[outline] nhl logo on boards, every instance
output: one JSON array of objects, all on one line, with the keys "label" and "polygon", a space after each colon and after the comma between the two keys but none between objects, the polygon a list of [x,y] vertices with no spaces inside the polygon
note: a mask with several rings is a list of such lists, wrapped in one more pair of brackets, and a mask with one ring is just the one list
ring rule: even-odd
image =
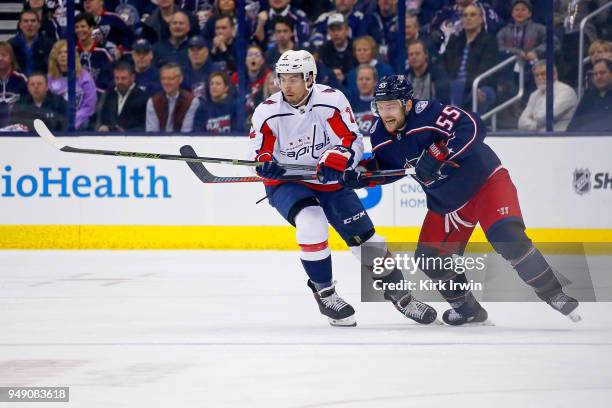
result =
[{"label": "nhl logo on boards", "polygon": [[573,175],[573,187],[576,193],[580,195],[587,193],[591,190],[591,172],[587,169],[575,169]]},{"label": "nhl logo on boards", "polygon": [[416,114],[420,114],[427,106],[428,105],[428,101],[419,101],[415,106],[415,110]]}]

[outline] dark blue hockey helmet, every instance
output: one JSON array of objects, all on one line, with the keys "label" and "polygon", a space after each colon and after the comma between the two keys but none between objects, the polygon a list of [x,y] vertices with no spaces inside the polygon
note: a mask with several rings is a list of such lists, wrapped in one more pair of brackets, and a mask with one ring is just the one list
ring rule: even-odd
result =
[{"label": "dark blue hockey helmet", "polygon": [[413,89],[411,81],[404,75],[390,75],[382,78],[376,86],[374,93],[374,99],[372,102],[372,111],[377,114],[376,102],[390,100],[399,100],[403,107],[408,101],[413,99]]}]

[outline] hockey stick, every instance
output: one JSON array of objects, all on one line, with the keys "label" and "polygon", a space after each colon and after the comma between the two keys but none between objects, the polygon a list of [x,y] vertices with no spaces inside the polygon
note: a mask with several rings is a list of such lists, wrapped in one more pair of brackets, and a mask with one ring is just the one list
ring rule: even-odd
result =
[{"label": "hockey stick", "polygon": [[[140,152],[119,151],[111,150],[85,149],[73,147],[63,144],[59,139],[55,137],[41,119],[34,119],[34,127],[38,135],[44,140],[56,148],[64,152],[100,155],[154,159],[213,163],[247,166],[259,166],[263,163],[255,161],[224,158],[200,157],[196,156],[192,157],[186,157],[178,155],[156,153]],[[283,164],[282,166],[289,170],[316,171],[316,167],[312,166],[295,164]]]},{"label": "hockey stick", "polygon": [[[217,176],[213,174],[207,169],[203,163],[193,162],[188,161],[187,164],[197,177],[204,183],[232,183],[255,182],[262,182],[266,180],[256,176],[246,176],[224,177]],[[400,169],[362,172],[362,176],[368,179],[374,179],[387,176],[401,176],[414,174],[414,169]],[[316,174],[310,173],[305,174],[289,175],[277,179],[283,181],[317,180]],[[198,157],[192,146],[188,145],[184,145],[180,150],[181,154],[185,157]]]}]

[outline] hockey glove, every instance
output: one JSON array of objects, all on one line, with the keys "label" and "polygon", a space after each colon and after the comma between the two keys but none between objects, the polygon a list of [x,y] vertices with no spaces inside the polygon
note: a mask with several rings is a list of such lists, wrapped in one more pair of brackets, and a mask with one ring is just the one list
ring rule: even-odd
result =
[{"label": "hockey glove", "polygon": [[326,183],[334,181],[339,181],[342,179],[344,171],[353,163],[353,158],[355,154],[353,150],[347,147],[341,145],[337,145],[332,148],[325,151],[320,158],[317,167],[317,177],[321,183]]},{"label": "hockey glove", "polygon": [[455,167],[459,167],[456,163],[445,160],[450,154],[448,147],[445,144],[440,142],[441,143],[433,143],[425,150],[424,150],[416,164],[415,171],[417,179],[427,186],[434,182],[443,178],[442,174],[440,172],[441,167],[445,164],[449,164]]},{"label": "hockey glove", "polygon": [[273,161],[265,161],[261,165],[257,165],[255,169],[257,174],[261,177],[267,179],[278,179],[286,173],[286,169],[280,166],[277,162]]},{"label": "hockey glove", "polygon": [[364,179],[361,172],[352,169],[348,169],[344,172],[343,177],[338,182],[348,189],[358,189],[368,187],[370,184],[370,182]]}]

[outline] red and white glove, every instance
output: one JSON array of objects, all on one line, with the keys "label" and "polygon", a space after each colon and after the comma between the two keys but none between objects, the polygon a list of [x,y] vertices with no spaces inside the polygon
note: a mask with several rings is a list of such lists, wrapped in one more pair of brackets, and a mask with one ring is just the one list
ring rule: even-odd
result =
[{"label": "red and white glove", "polygon": [[336,145],[323,153],[319,159],[317,167],[317,177],[321,183],[325,183],[333,181],[339,181],[342,177],[345,170],[353,163],[353,159],[355,154],[353,150],[347,147],[341,145]]}]

